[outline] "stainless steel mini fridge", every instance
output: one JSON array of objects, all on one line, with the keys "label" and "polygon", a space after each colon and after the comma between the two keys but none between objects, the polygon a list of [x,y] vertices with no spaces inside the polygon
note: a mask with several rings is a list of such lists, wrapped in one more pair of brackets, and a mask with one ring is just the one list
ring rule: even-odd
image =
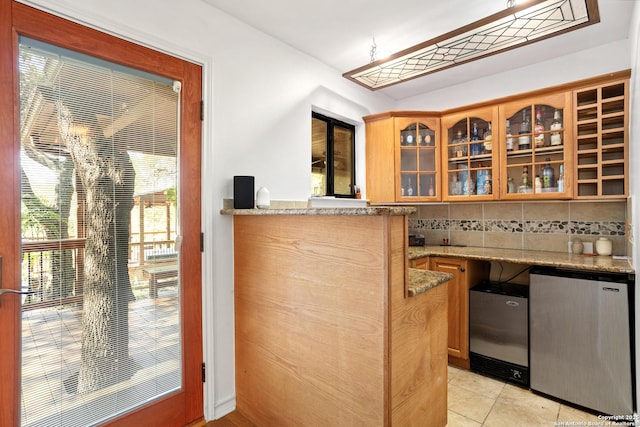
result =
[{"label": "stainless steel mini fridge", "polygon": [[530,279],[530,351],[531,385],[532,389],[599,412],[612,415],[628,415],[634,413],[633,388],[634,382],[632,336],[632,319],[630,315],[630,278],[626,275],[579,272],[548,268],[531,270]]},{"label": "stainless steel mini fridge", "polygon": [[528,287],[523,285],[489,282],[484,282],[470,289],[469,304],[470,366],[473,371],[484,373],[525,386],[529,385],[528,332]]}]

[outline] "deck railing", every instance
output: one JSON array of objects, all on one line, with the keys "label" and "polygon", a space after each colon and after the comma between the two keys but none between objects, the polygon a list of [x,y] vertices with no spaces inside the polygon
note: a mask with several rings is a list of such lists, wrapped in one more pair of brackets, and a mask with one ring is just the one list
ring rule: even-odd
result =
[{"label": "deck railing", "polygon": [[[84,278],[84,259],[85,239],[67,239],[59,241],[22,241],[22,290],[35,292],[23,297],[22,310],[31,310],[40,308],[82,303]],[[165,240],[161,241],[144,241],[144,248],[142,252],[139,243],[130,243],[130,254],[129,267],[141,267],[147,264],[177,257],[174,241]],[[62,271],[72,272],[65,276]],[[141,263],[140,256],[141,252],[144,258]]]}]

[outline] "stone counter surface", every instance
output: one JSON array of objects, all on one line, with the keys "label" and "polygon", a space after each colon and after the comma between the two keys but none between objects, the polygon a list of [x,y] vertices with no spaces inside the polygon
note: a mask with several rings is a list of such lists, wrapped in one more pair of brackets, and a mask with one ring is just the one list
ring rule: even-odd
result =
[{"label": "stone counter surface", "polygon": [[445,256],[490,261],[498,261],[514,263],[576,269],[582,270],[621,273],[635,273],[628,259],[614,259],[610,256],[591,256],[577,255],[561,252],[534,251],[509,249],[474,247],[442,246],[411,246],[408,252],[408,259],[413,260],[428,256]]},{"label": "stone counter surface", "polygon": [[350,216],[369,216],[392,215],[409,215],[416,212],[416,208],[412,207],[381,207],[343,208],[298,208],[276,209],[223,209],[219,211],[223,215],[241,215],[250,216],[273,215],[327,215]]},{"label": "stone counter surface", "polygon": [[408,268],[408,282],[407,291],[409,297],[415,297],[437,286],[445,283],[453,278],[452,274],[420,269]]}]

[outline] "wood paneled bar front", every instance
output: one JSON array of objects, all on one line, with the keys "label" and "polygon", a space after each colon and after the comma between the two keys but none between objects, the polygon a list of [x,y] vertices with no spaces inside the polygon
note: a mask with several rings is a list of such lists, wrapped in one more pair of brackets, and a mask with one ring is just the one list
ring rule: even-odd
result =
[{"label": "wood paneled bar front", "polygon": [[[257,426],[335,425],[402,426],[410,425],[445,426],[447,422],[447,286],[442,286],[451,276],[443,273],[421,275],[407,269],[407,217],[415,208],[397,207],[376,207],[356,209],[222,210],[223,214],[234,215],[236,403],[238,411]],[[412,288],[416,280],[433,280],[432,286]]]}]

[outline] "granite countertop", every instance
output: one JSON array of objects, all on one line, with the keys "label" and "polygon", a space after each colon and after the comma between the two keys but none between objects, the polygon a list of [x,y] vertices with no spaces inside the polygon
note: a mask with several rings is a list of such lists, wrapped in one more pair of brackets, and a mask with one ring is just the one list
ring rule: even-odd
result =
[{"label": "granite countertop", "polygon": [[408,268],[408,281],[407,292],[409,297],[415,297],[437,286],[447,282],[453,278],[453,274],[420,269]]},{"label": "granite countertop", "polygon": [[338,208],[310,208],[264,209],[221,209],[220,212],[223,215],[241,215],[250,216],[273,215],[317,215],[360,216],[402,215],[408,215],[416,212],[416,207],[386,206],[376,206],[374,207],[366,207],[352,208],[348,207]]},{"label": "granite countertop", "polygon": [[578,255],[561,252],[535,251],[526,250],[491,248],[475,247],[440,246],[411,246],[408,252],[408,259],[413,260],[428,256],[444,256],[491,261],[501,261],[513,263],[558,267],[594,271],[621,273],[635,273],[628,259],[614,259],[610,256],[592,256]]}]

